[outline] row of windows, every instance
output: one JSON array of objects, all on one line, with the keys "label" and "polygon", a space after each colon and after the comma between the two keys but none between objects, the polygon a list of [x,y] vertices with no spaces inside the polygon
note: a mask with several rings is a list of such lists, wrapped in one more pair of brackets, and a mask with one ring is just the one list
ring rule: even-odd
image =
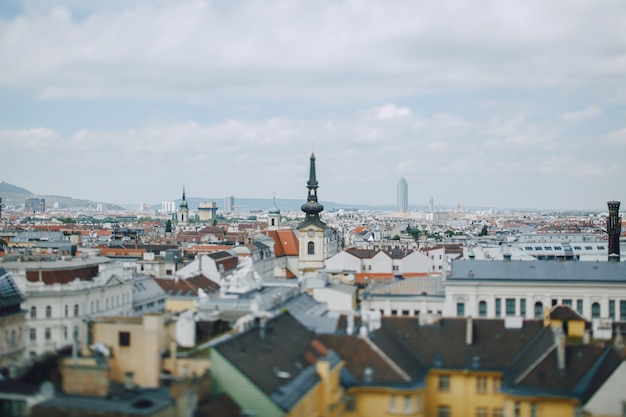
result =
[{"label": "row of windows", "polygon": [[[549,246],[534,246],[536,247],[529,246],[525,246],[524,250],[528,251],[532,251],[533,249],[538,251],[551,250],[562,250],[564,249],[560,246],[553,246],[555,247]],[[591,246],[584,246],[584,250],[593,250],[595,249]],[[576,250],[583,250],[583,247],[579,246],[574,246],[572,247]],[[597,250],[605,250],[605,246],[596,246]],[[566,250],[568,249],[567,247]]]},{"label": "row of windows", "polygon": [[[52,306],[48,305],[45,309],[45,318],[52,318]],[[30,310],[30,318],[34,319],[37,318],[37,308],[33,305]],[[79,305],[75,304],[73,309],[73,313],[74,317],[80,316],[79,315]],[[69,306],[65,304],[64,309],[64,313],[65,317],[69,317]]]},{"label": "row of windows", "polygon": [[[523,298],[519,299],[519,315],[517,308],[517,298],[505,298],[505,315],[510,317],[515,316],[527,317],[527,312],[526,299]],[[626,300],[613,300],[609,300],[608,309],[608,317],[614,320],[618,320],[626,321]],[[579,314],[583,315],[583,300],[579,299],[575,300],[571,299],[562,299],[561,304],[574,308],[574,300],[576,303],[575,309]],[[600,302],[593,302],[591,305],[591,318],[602,318],[602,310]],[[537,320],[543,318],[543,312],[544,304],[539,301],[534,303],[533,310],[534,316]],[[487,309],[487,302],[483,300],[478,303],[478,316],[483,318],[488,316]],[[502,317],[502,298],[495,298],[495,317]],[[465,302],[457,302],[456,307],[457,316],[461,317],[465,316]],[[558,299],[551,299],[552,308],[558,304]],[[616,309],[617,305],[617,301],[619,301],[619,318]]]},{"label": "row of windows", "polygon": [[[476,379],[476,393],[487,393],[489,390],[489,381],[492,380],[492,391],[495,393],[499,393],[501,389],[501,378],[499,377],[478,376]],[[446,392],[450,391],[450,375],[439,375],[438,382],[438,390],[442,392]]]},{"label": "row of windows", "polygon": [[[438,405],[438,417],[452,417],[450,406],[446,405]],[[478,407],[476,410],[476,417],[489,417],[489,409],[486,407]],[[504,417],[504,412],[503,408],[497,407],[492,409],[491,417]]]},{"label": "row of windows", "polygon": [[[37,341],[37,329],[31,328],[29,332],[29,337],[31,342]],[[52,329],[48,327],[44,329],[44,340],[49,341],[52,337]],[[68,327],[64,325],[62,329],[63,333],[63,339],[68,341]],[[78,340],[79,331],[79,327],[74,325],[73,330],[73,338]]]}]

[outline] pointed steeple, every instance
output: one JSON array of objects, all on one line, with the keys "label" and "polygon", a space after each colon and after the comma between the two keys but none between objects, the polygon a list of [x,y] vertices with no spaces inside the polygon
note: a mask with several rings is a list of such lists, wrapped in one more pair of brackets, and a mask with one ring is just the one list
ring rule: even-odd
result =
[{"label": "pointed steeple", "polygon": [[183,184],[182,200],[180,204],[180,208],[182,209],[184,208],[188,208],[188,204],[186,200],[185,190],[185,186]]},{"label": "pointed steeple", "polygon": [[325,208],[318,202],[317,193],[318,183],[316,179],[315,160],[315,156],[312,152],[310,159],[310,166],[309,179],[307,183],[308,193],[307,202],[301,206],[301,210],[306,213],[305,219],[298,225],[298,229],[306,226],[310,224],[314,224],[323,229],[327,226],[320,220],[319,213]]}]

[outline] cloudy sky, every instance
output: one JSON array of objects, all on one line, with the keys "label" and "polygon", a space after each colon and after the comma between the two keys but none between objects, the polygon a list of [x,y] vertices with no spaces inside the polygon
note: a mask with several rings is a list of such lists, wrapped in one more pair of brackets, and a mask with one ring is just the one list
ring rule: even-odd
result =
[{"label": "cloudy sky", "polygon": [[408,181],[410,205],[425,205],[432,196],[436,205],[571,209],[606,209],[606,200],[626,200],[626,4],[623,0],[435,1],[305,0],[301,1],[175,0],[3,0],[0,4],[0,179],[40,194],[54,194],[114,203],[157,203],[179,197],[184,183],[189,196],[219,199],[226,195],[259,198],[305,198],[309,152],[316,151],[320,199],[350,204],[388,204],[396,201],[396,184],[403,174]]}]

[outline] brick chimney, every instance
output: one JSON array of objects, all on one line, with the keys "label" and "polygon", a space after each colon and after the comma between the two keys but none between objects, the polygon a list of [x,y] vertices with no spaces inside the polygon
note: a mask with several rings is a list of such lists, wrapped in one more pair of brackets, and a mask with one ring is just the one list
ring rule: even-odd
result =
[{"label": "brick chimney", "polygon": [[608,261],[615,262],[620,262],[620,247],[619,240],[621,232],[621,217],[619,217],[619,213],[620,201],[610,201],[607,203],[609,210],[609,215],[607,219],[608,247]]}]

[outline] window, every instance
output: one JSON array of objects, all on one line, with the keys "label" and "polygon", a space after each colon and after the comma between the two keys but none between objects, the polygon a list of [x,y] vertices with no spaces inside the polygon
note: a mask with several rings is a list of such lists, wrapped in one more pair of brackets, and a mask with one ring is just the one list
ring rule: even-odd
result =
[{"label": "window", "polygon": [[582,299],[578,299],[576,303],[576,309],[578,313],[582,315],[583,313],[583,301]]},{"label": "window", "polygon": [[79,306],[80,305],[76,304],[74,306],[74,316],[77,317],[79,316]]},{"label": "window", "polygon": [[501,390],[501,378],[499,377],[494,377],[493,382],[493,387],[494,393],[499,393]]},{"label": "window", "polygon": [[36,308],[34,305],[32,308],[31,306],[30,313],[30,317],[32,318],[36,318],[37,313],[36,312]]},{"label": "window", "polygon": [[534,313],[535,319],[542,319],[543,317],[543,304],[540,302],[536,302],[534,306]]},{"label": "window", "polygon": [[51,329],[49,328],[45,328],[45,340],[50,340],[51,338]]},{"label": "window", "polygon": [[17,343],[16,332],[13,328],[10,332],[9,339],[9,346],[11,347],[15,347]]},{"label": "window", "polygon": [[536,246],[535,249],[535,250],[542,251],[543,249],[544,248],[540,246]]},{"label": "window", "polygon": [[520,298],[520,316],[524,318],[526,317],[526,299],[522,298],[521,300]]},{"label": "window", "polygon": [[68,305],[65,305],[64,309],[65,317],[68,317],[69,313],[69,309]]},{"label": "window", "polygon": [[31,328],[29,332],[30,334],[30,340],[32,341],[36,341],[36,329],[32,328]]},{"label": "window", "polygon": [[457,302],[456,307],[457,313],[457,317],[464,317],[465,315],[465,303],[461,302]]},{"label": "window", "polygon": [[601,312],[600,304],[598,302],[594,302],[592,305],[592,318],[600,318]]},{"label": "window", "polygon": [[404,398],[404,412],[405,414],[409,414],[413,412],[412,405],[411,396],[407,395],[405,395]]},{"label": "window", "polygon": [[440,375],[439,377],[439,381],[438,388],[439,386],[439,391],[449,391],[450,389],[450,376],[448,375]]},{"label": "window", "polygon": [[501,300],[500,298],[496,298],[495,301],[495,315],[497,318],[501,317]]},{"label": "window", "polygon": [[563,299],[562,302],[563,305],[570,307],[572,307],[573,303],[573,300],[571,299]]},{"label": "window", "polygon": [[131,344],[131,337],[130,332],[119,332],[118,335],[118,343],[120,347],[124,347],[132,345]]},{"label": "window", "polygon": [[63,329],[64,339],[67,340],[68,338],[68,330],[67,326],[64,326]]},{"label": "window", "polygon": [[530,251],[534,250],[533,249],[533,247],[531,246],[527,246],[526,245],[525,250]]},{"label": "window", "polygon": [[396,411],[396,396],[394,395],[390,395],[389,410],[390,413],[395,413]]},{"label": "window", "polygon": [[552,247],[550,246],[545,246],[545,250],[552,250]]},{"label": "window", "polygon": [[506,301],[506,315],[509,316],[515,316],[516,310],[516,300],[511,298],[507,298]]},{"label": "window", "polygon": [[52,309],[51,311],[51,306],[46,306],[45,314],[46,318],[51,318],[51,313]]},{"label": "window", "polygon": [[520,404],[519,402],[515,402],[514,405],[514,417],[520,417]]},{"label": "window", "polygon": [[73,329],[73,336],[74,340],[79,340],[79,328],[78,326],[74,326]]},{"label": "window", "polygon": [[626,300],[620,300],[620,320],[622,321],[626,321]]},{"label": "window", "polygon": [[477,407],[476,412],[476,417],[488,417],[488,409],[485,407]]},{"label": "window", "polygon": [[558,251],[562,250],[562,247],[558,246],[557,246],[554,247],[555,250],[560,250]]},{"label": "window", "polygon": [[616,316],[615,307],[615,300],[609,300],[609,317],[614,320],[615,320]]},{"label": "window", "polygon": [[476,380],[476,389],[478,393],[486,393],[487,391],[488,378],[485,376],[478,376]]},{"label": "window", "polygon": [[585,246],[585,250],[593,250],[592,246]]},{"label": "window", "polygon": [[537,403],[533,402],[531,404],[530,417],[538,417],[538,414]]},{"label": "window", "polygon": [[603,246],[597,246],[597,249],[599,250],[603,250],[606,248]]},{"label": "window", "polygon": [[355,397],[352,395],[347,395],[345,398],[345,411],[355,411],[356,409],[356,404]]},{"label": "window", "polygon": [[438,408],[438,417],[450,417],[450,407],[446,405],[439,405]]},{"label": "window", "polygon": [[574,249],[577,250],[582,250],[582,247],[580,246],[574,246]]},{"label": "window", "polygon": [[492,416],[495,417],[504,417],[503,409],[501,408],[494,408],[493,411]]},{"label": "window", "polygon": [[314,242],[310,241],[309,243],[308,241],[308,254],[310,255],[314,255],[315,253],[315,246]]},{"label": "window", "polygon": [[487,305],[486,301],[480,301],[479,304],[479,317],[487,317]]}]

